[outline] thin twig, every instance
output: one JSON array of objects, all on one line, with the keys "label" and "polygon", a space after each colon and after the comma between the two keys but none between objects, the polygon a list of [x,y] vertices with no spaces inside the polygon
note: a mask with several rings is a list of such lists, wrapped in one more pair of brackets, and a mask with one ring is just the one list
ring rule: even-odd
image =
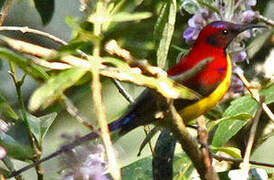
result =
[{"label": "thin twig", "polygon": [[112,78],[113,82],[119,91],[121,95],[122,94],[125,99],[131,104],[135,101],[134,100],[130,95],[124,88],[119,81],[118,81],[114,79],[113,80]]},{"label": "thin twig", "polygon": [[[247,80],[244,76],[245,75],[240,74],[236,74],[240,79],[243,83],[245,87],[251,95],[252,98],[258,102],[259,102],[259,94],[257,90],[255,93],[251,90],[250,86],[251,87],[250,83]],[[274,121],[274,115],[265,103],[262,104],[263,110],[268,116],[273,123]]]},{"label": "thin twig", "polygon": [[61,96],[63,97],[61,97],[64,103],[64,105],[67,111],[70,115],[76,119],[82,124],[91,130],[94,130],[94,126],[88,122],[85,118],[81,116],[78,110],[74,105],[72,101],[71,103],[71,100],[64,95]]},{"label": "thin twig", "polygon": [[[11,76],[13,80],[15,85],[19,103],[22,111],[23,121],[27,129],[28,135],[29,135],[29,139],[31,143],[32,149],[34,153],[32,160],[35,162],[39,161],[41,157],[42,152],[42,148],[41,146],[36,140],[33,134],[29,123],[27,119],[27,113],[22,95],[21,87],[22,87],[26,75],[25,75],[18,81],[15,74],[15,69],[13,63],[10,63],[10,69],[9,73]],[[38,165],[34,168],[36,169],[36,173],[38,177],[38,180],[43,180],[44,176],[42,166],[40,165]]]},{"label": "thin twig", "polygon": [[263,96],[262,98],[261,96],[258,108],[254,117],[252,121],[252,126],[250,130],[250,133],[246,148],[244,157],[243,162],[242,168],[241,168],[244,173],[245,176],[248,177],[249,167],[249,161],[251,152],[255,137],[258,124],[262,110],[262,104],[264,100]]},{"label": "thin twig", "polygon": [[25,27],[13,26],[1,26],[0,29],[0,31],[19,31],[25,34],[26,33],[31,33],[35,34],[40,35],[47,38],[52,40],[58,43],[63,45],[67,45],[67,42],[63,41],[62,39],[58,38],[57,37],[45,32],[35,29],[30,28],[26,26]]},{"label": "thin twig", "polygon": [[8,13],[9,8],[12,3],[12,0],[6,0],[4,6],[2,7],[1,16],[0,22],[0,26],[2,26],[6,17]]},{"label": "thin twig", "polygon": [[272,26],[273,28],[274,24],[274,21],[268,18],[267,18],[264,16],[260,14],[257,15],[258,20],[262,21],[267,24]]},{"label": "thin twig", "polygon": [[[14,166],[12,162],[9,158],[8,156],[4,157],[2,160],[3,162],[6,166],[11,172],[14,171],[15,171]],[[16,178],[14,179],[19,180],[23,180],[22,176],[20,174],[14,177]]]},{"label": "thin twig", "polygon": [[[222,160],[226,161],[230,161],[235,163],[239,163],[243,162],[243,159],[239,159],[227,157],[220,156],[213,153],[211,153],[211,156],[215,159],[219,161],[224,161]],[[250,164],[262,166],[267,167],[272,167],[273,169],[274,165],[274,164],[260,162],[254,161],[249,161]]]},{"label": "thin twig", "polygon": [[[92,91],[92,95],[96,113],[98,119],[98,123],[101,131],[101,137],[105,146],[108,160],[109,169],[112,176],[114,180],[121,180],[121,174],[120,169],[117,163],[117,162],[112,145],[107,122],[106,119],[105,108],[103,103],[102,94],[102,86],[100,80],[100,74],[99,70],[101,65],[100,52],[100,48],[101,42],[100,38],[95,38],[94,42],[93,53],[94,58],[88,60],[91,64],[92,80],[91,87]],[[98,18],[98,19],[102,18],[104,13],[104,9],[106,8],[106,3],[103,1],[98,1],[96,5],[96,10],[95,14]],[[98,37],[100,37],[102,32],[102,25],[103,25],[101,21],[95,21],[94,24],[94,35]]]},{"label": "thin twig", "polygon": [[201,149],[203,156],[204,163],[206,167],[206,177],[211,180],[219,180],[219,178],[214,169],[212,165],[212,161],[209,150],[208,145],[208,134],[206,128],[206,123],[204,118],[202,116],[200,119],[199,117],[197,121],[198,129],[198,135],[199,141],[202,145],[202,149]]},{"label": "thin twig", "polygon": [[86,142],[95,138],[98,137],[98,133],[96,133],[92,132],[92,133],[87,134],[77,139],[76,139],[71,143],[67,144],[63,146],[58,150],[47,156],[32,164],[26,166],[16,171],[12,172],[10,176],[7,178],[10,178],[18,175],[25,171],[26,171],[32,168],[37,166],[42,163],[51,159],[59,155],[64,152],[68,151],[81,144],[82,143]]},{"label": "thin twig", "polygon": [[[147,125],[144,126],[144,131],[147,137],[148,134],[149,136],[150,130],[148,125]],[[151,141],[150,139],[148,143],[149,145],[150,150],[153,156],[154,152],[153,146]],[[139,153],[141,153],[141,151],[139,151],[139,152],[137,156],[140,155]]]}]

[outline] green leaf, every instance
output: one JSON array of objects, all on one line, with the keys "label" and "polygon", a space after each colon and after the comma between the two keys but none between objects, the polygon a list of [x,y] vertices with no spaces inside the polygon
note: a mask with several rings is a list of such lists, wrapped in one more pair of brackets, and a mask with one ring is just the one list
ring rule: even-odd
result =
[{"label": "green leaf", "polygon": [[2,8],[7,0],[0,0],[0,10]]},{"label": "green leaf", "polygon": [[43,25],[47,25],[50,21],[53,15],[54,11],[54,0],[34,0],[35,6],[40,15]]},{"label": "green leaf", "polygon": [[29,136],[27,132],[26,128],[22,121],[17,121],[15,125],[11,126],[7,132],[6,133],[2,132],[0,134],[0,145],[4,147],[6,150],[9,156],[14,158],[17,159],[25,161],[28,160],[32,159],[33,155],[33,153],[31,143],[29,140]]},{"label": "green leaf", "polygon": [[162,68],[164,68],[166,64],[166,61],[171,41],[173,35],[176,18],[176,0],[168,0],[168,1],[164,3],[160,13],[160,15],[155,26],[154,31],[154,39],[158,48],[157,51],[157,65]]},{"label": "green leaf", "polygon": [[251,115],[252,115],[256,112],[257,106],[257,102],[250,96],[243,96],[245,97],[241,97],[232,101],[230,106],[226,109],[224,113],[224,117],[231,116],[232,116],[243,113],[247,113]]},{"label": "green leaf", "polygon": [[194,166],[193,166],[191,161],[188,156],[184,153],[179,153],[181,154],[175,154],[173,166],[174,172],[174,178],[172,179],[176,180],[191,179],[194,172],[195,174],[196,172]]},{"label": "green leaf", "polygon": [[121,22],[132,21],[136,21],[149,18],[152,16],[152,13],[148,12],[144,12],[132,13],[125,12],[121,12],[116,14],[115,14],[111,17],[111,21],[114,22]]},{"label": "green leaf", "polygon": [[1,111],[3,116],[12,118],[13,119],[17,120],[19,118],[17,114],[16,114],[8,103],[5,97],[0,93],[0,111]]},{"label": "green leaf", "polygon": [[39,143],[41,146],[42,142],[42,141],[46,134],[49,128],[55,119],[57,115],[57,113],[52,113],[44,116],[38,117],[36,117],[28,113],[27,116],[27,120],[32,133],[36,139]]},{"label": "green leaf", "polygon": [[122,174],[123,180],[143,180],[152,179],[152,171],[151,162],[152,158],[151,157],[147,157],[137,161],[123,168],[122,169]]},{"label": "green leaf", "polygon": [[271,85],[267,88],[260,91],[260,95],[264,96],[265,98],[265,103],[268,104],[273,103],[274,101],[274,84]]},{"label": "green leaf", "polygon": [[248,114],[244,113],[245,114],[240,114],[233,116],[225,117],[222,119],[221,119],[220,123],[215,132],[213,137],[212,144],[212,145],[216,147],[220,147],[223,145],[232,137],[246,124],[246,120],[251,118],[252,116]]},{"label": "green leaf", "polygon": [[36,111],[40,108],[44,109],[47,107],[60,97],[66,89],[74,85],[87,71],[87,69],[76,67],[78,68],[75,68],[60,72],[58,75],[49,79],[46,84],[43,85],[35,91],[32,95],[30,99],[29,105],[29,109],[32,111]]},{"label": "green leaf", "polygon": [[227,153],[229,155],[234,158],[242,158],[241,154],[241,150],[237,148],[233,147],[220,147],[210,146],[210,149],[214,151],[219,151]]},{"label": "green leaf", "polygon": [[[35,79],[40,80],[45,80],[49,77],[48,76],[46,72],[45,69],[33,63],[24,57],[18,55],[12,51],[8,50],[10,49],[2,48],[0,46],[0,57],[8,60],[9,61],[14,63],[20,68]],[[4,36],[0,36],[0,40],[1,39],[5,41],[5,37]]]}]

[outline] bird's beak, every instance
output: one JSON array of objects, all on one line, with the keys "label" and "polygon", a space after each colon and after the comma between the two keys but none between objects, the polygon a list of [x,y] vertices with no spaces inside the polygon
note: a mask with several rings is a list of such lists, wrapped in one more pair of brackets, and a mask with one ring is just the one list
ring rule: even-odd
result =
[{"label": "bird's beak", "polygon": [[266,28],[268,27],[264,25],[252,24],[246,24],[242,25],[237,25],[239,26],[234,29],[237,29],[238,33],[240,33],[246,30],[256,28]]}]

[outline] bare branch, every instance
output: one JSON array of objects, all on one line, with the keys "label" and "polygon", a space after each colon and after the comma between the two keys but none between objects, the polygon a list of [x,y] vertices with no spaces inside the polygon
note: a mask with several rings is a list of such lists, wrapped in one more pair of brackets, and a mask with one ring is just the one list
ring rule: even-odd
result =
[{"label": "bare branch", "polygon": [[6,17],[8,13],[9,8],[12,3],[12,0],[6,0],[4,6],[2,7],[1,16],[0,22],[0,26],[2,26]]},{"label": "bare branch", "polygon": [[212,165],[212,159],[211,159],[209,150],[208,145],[208,134],[206,128],[206,122],[204,117],[200,117],[202,118],[198,118],[197,123],[198,127],[198,135],[199,141],[202,145],[202,149],[201,149],[203,156],[204,163],[206,167],[206,177],[211,180],[215,180],[213,179],[219,180],[219,178],[217,174]]},{"label": "bare branch", "polygon": [[[258,103],[259,101],[259,92],[257,91],[253,92],[251,88],[250,88],[251,86],[247,79],[246,79],[244,75],[240,74],[236,74],[241,80],[243,83],[246,89],[248,90],[254,100],[255,99]],[[268,116],[273,123],[274,121],[274,115],[265,103],[263,103],[262,106],[264,111]]]},{"label": "bare branch", "polygon": [[248,177],[249,167],[249,161],[251,152],[255,137],[258,124],[262,110],[262,104],[264,100],[261,96],[258,108],[256,113],[252,121],[252,125],[250,131],[250,133],[246,148],[243,163],[242,168],[241,168],[244,173],[245,176]]},{"label": "bare branch", "polygon": [[[213,153],[211,153],[211,156],[215,159],[219,161],[224,161],[222,160],[227,161],[229,161],[237,163],[239,163],[243,162],[243,159],[239,159],[227,157],[217,155]],[[249,161],[250,164],[262,166],[268,167],[272,167],[273,169],[274,165],[274,164],[260,162],[254,161]]]}]

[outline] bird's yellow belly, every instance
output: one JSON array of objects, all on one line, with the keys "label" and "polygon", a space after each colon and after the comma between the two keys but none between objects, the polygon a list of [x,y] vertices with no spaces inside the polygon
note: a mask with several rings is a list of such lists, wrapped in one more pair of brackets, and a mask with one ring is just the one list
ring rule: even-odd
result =
[{"label": "bird's yellow belly", "polygon": [[225,77],[223,80],[212,93],[208,96],[189,106],[188,106],[180,111],[179,113],[182,117],[185,123],[186,123],[196,118],[205,113],[210,109],[214,107],[223,97],[228,90],[230,85],[232,73],[232,67],[230,57],[231,56],[227,55],[227,69]]}]

